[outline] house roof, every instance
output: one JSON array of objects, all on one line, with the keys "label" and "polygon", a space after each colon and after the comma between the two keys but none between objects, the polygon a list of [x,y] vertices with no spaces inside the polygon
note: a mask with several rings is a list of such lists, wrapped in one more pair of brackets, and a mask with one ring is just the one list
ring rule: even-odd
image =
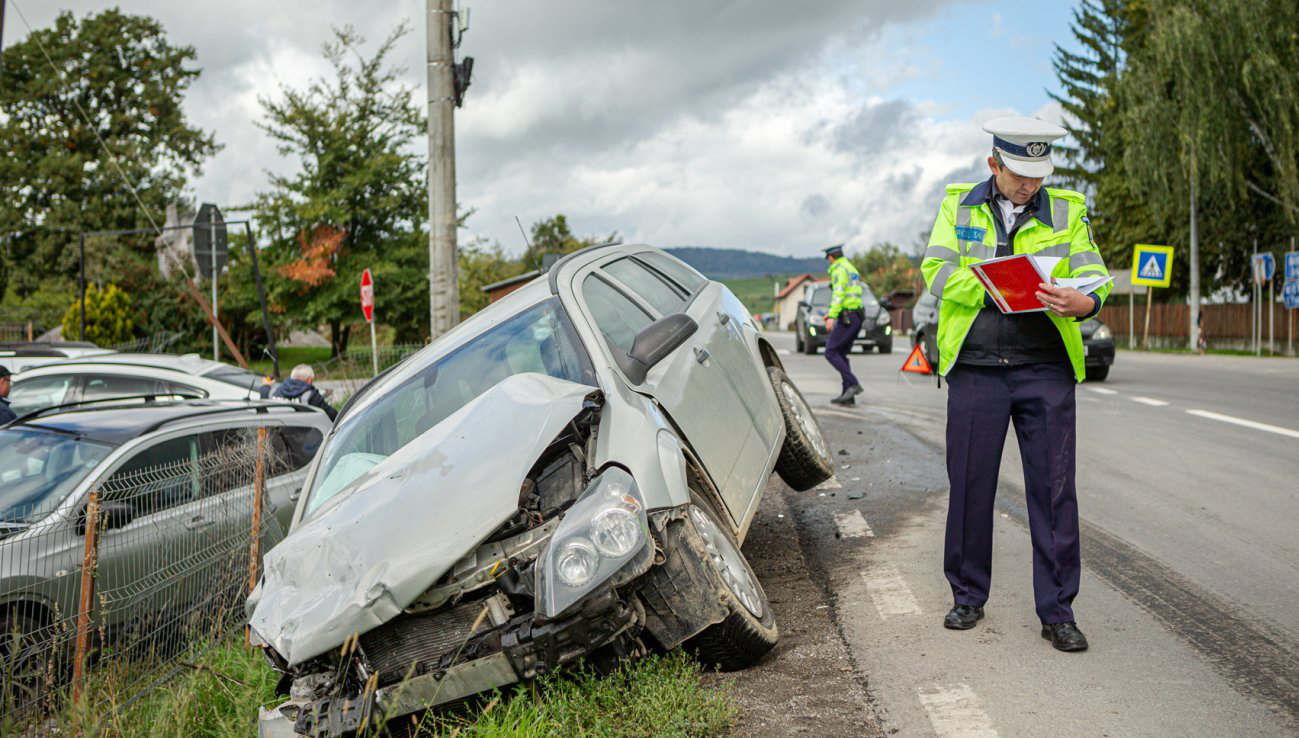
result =
[{"label": "house roof", "polygon": [[816,282],[821,282],[828,281],[828,276],[824,275],[817,275],[810,273],[804,273],[804,274],[789,278],[786,284],[776,296],[777,300],[783,299],[793,290],[809,281]]}]

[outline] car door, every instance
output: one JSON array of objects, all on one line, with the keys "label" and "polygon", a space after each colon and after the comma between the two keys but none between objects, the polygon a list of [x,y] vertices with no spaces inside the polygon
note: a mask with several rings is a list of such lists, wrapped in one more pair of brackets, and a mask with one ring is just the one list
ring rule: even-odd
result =
[{"label": "car door", "polygon": [[[753,492],[746,487],[744,470],[738,471],[753,431],[745,408],[714,352],[726,353],[727,333],[715,314],[720,310],[718,285],[707,283],[692,296],[682,295],[682,290],[623,257],[604,262],[600,271],[588,272],[581,280],[579,289],[591,319],[606,339],[608,352],[628,352],[638,331],[664,315],[682,311],[700,326],[694,335],[650,371],[637,390],[653,396],[675,421],[721,491],[723,499],[736,521],[740,519],[748,508]],[[618,275],[635,284],[626,284]]]},{"label": "car door", "polygon": [[134,513],[129,525],[101,530],[96,579],[96,610],[105,625],[139,627],[141,634],[150,632],[186,605],[194,587],[178,588],[176,581],[192,583],[187,576],[188,547],[200,482],[199,438],[196,432],[151,440],[132,453],[100,486],[100,503],[130,505]]}]

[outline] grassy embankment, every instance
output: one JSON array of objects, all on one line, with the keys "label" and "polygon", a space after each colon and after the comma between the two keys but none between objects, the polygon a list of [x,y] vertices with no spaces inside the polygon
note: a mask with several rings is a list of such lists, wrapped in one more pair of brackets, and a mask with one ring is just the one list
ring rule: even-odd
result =
[{"label": "grassy embankment", "polygon": [[[424,719],[419,735],[464,738],[539,738],[555,736],[597,736],[613,738],[647,738],[654,736],[701,738],[726,735],[736,712],[725,689],[715,690],[702,686],[698,664],[679,651],[663,656],[653,656],[625,665],[618,673],[602,678],[583,672],[545,677],[528,686],[517,686],[488,700],[483,708],[466,715]],[[257,651],[236,643],[212,649],[183,674],[149,694],[103,718],[85,712],[65,715],[60,721],[68,734],[99,738],[155,738],[159,736],[184,736],[188,738],[244,738],[257,733],[254,724],[260,706],[273,706],[282,700],[274,694],[275,675]],[[111,702],[111,688],[99,684],[97,698]]]},{"label": "grassy embankment", "polygon": [[741,301],[751,314],[763,313],[770,314],[774,307],[774,284],[778,282],[783,285],[788,279],[783,276],[762,276],[719,280],[729,288]]}]

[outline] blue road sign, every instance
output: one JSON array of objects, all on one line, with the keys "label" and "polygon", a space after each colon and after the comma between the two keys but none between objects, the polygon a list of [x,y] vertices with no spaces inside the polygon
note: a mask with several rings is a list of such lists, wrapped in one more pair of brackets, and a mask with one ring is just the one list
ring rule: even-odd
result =
[{"label": "blue road sign", "polygon": [[1299,309],[1299,279],[1286,280],[1283,290],[1283,297],[1286,309]]},{"label": "blue road sign", "polygon": [[1138,244],[1134,246],[1131,284],[1135,286],[1168,287],[1171,281],[1171,262],[1174,248],[1166,246]]},{"label": "blue road sign", "polygon": [[1256,283],[1263,284],[1271,280],[1275,274],[1276,263],[1273,254],[1269,252],[1263,252],[1253,255],[1252,260],[1253,278]]},{"label": "blue road sign", "polygon": [[1285,280],[1291,280],[1299,279],[1299,251],[1292,251],[1285,254]]}]

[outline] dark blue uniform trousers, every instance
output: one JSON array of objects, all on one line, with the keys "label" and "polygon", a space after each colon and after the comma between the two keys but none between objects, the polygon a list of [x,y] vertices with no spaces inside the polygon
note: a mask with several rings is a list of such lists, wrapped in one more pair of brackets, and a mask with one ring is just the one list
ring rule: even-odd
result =
[{"label": "dark blue uniform trousers", "polygon": [[990,595],[994,503],[1003,448],[1009,421],[1013,421],[1022,459],[1033,553],[1033,581],[1037,615],[1044,624],[1075,621],[1071,605],[1079,589],[1080,569],[1079,529],[1075,483],[1075,379],[1070,365],[1041,363],[1010,367],[987,367],[958,364],[949,374],[948,416],[946,434],[950,495],[943,568],[953,591],[954,603],[982,607]]},{"label": "dark blue uniform trousers", "polygon": [[836,321],[825,346],[825,356],[829,363],[841,374],[842,389],[846,390],[860,383],[850,369],[848,356],[862,323],[861,312],[844,310]]}]

